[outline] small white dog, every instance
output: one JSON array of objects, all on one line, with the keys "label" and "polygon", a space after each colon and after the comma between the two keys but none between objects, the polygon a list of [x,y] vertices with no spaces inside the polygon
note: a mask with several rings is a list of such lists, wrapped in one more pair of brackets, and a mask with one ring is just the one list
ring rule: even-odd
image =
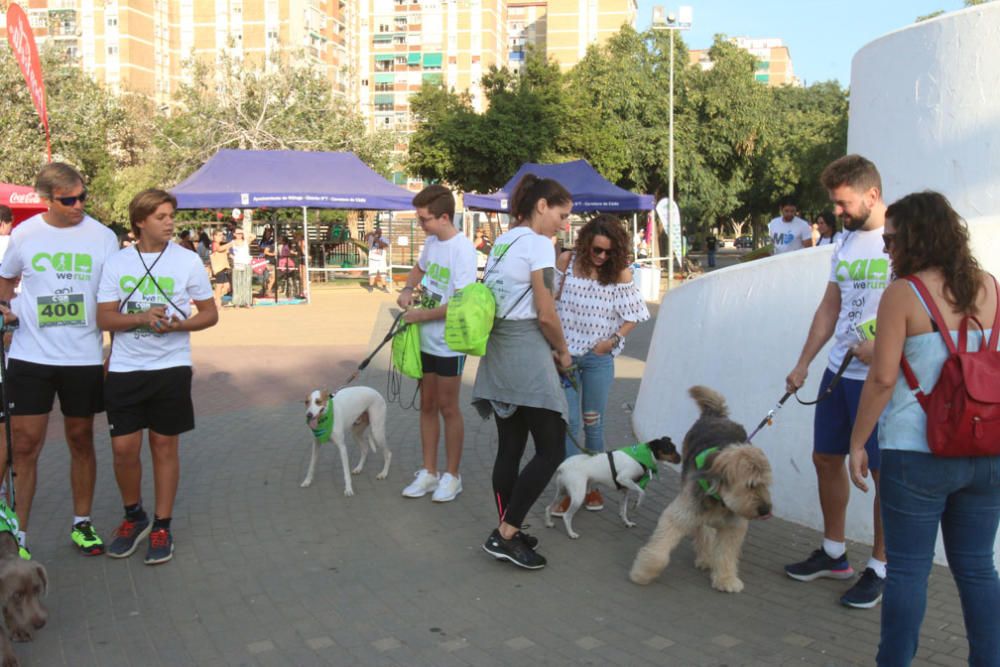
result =
[{"label": "small white dog", "polygon": [[[303,488],[311,485],[317,460],[319,447],[325,442],[332,441],[339,448],[344,474],[345,496],[354,495],[350,474],[359,474],[364,467],[370,446],[372,453],[381,448],[384,460],[383,470],[375,477],[382,480],[387,477],[392,455],[386,444],[385,427],[387,408],[385,400],[379,392],[369,387],[359,386],[343,388],[333,395],[326,391],[314,390],[306,401],[306,421],[313,435],[312,454],[305,478],[301,484]],[[350,469],[346,444],[346,434],[349,428],[360,448],[360,460],[355,468]],[[367,443],[362,439],[367,429]]]},{"label": "small white dog", "polygon": [[[620,516],[624,524],[630,528],[636,525],[627,518],[627,506],[630,495],[635,494],[637,508],[645,496],[644,488],[652,474],[656,472],[655,461],[678,463],[681,459],[669,436],[609,452],[592,455],[581,454],[569,457],[560,465],[555,474],[556,494],[554,500],[546,508],[546,525],[552,528],[556,506],[564,494],[569,496],[570,502],[566,511],[561,514],[569,537],[575,539],[580,536],[572,529],[572,519],[584,501],[589,483],[594,482],[610,487],[616,487],[625,492],[620,507]],[[648,445],[648,450],[643,449],[642,444]],[[646,464],[640,463],[640,459],[646,459]]]}]

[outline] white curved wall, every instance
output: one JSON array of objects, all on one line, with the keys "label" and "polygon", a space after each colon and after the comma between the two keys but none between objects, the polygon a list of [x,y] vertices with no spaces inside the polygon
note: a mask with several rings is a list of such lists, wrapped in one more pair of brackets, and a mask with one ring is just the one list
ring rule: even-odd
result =
[{"label": "white curved wall", "polygon": [[1000,213],[1000,56],[1000,3],[987,3],[904,28],[875,40],[858,51],[852,62],[848,149],[872,159],[881,171],[887,203],[916,190],[933,189],[945,193],[959,212],[968,219]]},{"label": "white curved wall", "polygon": [[[969,223],[976,255],[989,271],[1000,273],[1000,86],[1000,3],[992,3],[950,14],[891,33],[863,47],[852,64],[851,105],[848,148],[875,161],[882,175],[887,203],[915,190],[934,189],[943,192]],[[828,276],[830,250],[825,248],[798,252],[717,271],[664,295],[633,416],[635,432],[642,439],[668,434],[679,442],[696,417],[696,408],[685,392],[693,384],[705,384],[721,391],[728,400],[733,417],[752,430],[783,393],[784,378],[796,361]],[[821,519],[811,458],[813,409],[800,406],[792,400],[778,413],[773,426],[764,429],[753,441],[767,452],[775,473],[775,515],[821,529]],[[848,512],[848,538],[870,543],[872,531],[871,499],[853,491]],[[802,395],[814,398],[828,352],[825,348],[813,363]],[[1000,538],[996,558],[1000,566]]]}]

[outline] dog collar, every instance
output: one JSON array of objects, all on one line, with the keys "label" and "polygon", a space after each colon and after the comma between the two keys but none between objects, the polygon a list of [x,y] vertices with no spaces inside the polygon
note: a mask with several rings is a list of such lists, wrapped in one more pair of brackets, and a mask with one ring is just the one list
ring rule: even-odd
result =
[{"label": "dog collar", "polygon": [[[331,395],[328,400],[326,408],[322,416],[318,419],[316,428],[310,428],[317,442],[325,442],[331,438],[334,421],[334,415],[333,396]],[[307,417],[307,425],[308,423],[308,415]]]},{"label": "dog collar", "polygon": [[[704,468],[707,459],[710,455],[719,451],[720,447],[713,447],[704,450],[694,457],[695,468],[700,471]],[[710,491],[711,486],[707,480],[702,478],[697,480],[700,487],[706,493],[708,497],[721,501],[721,497],[715,492]]]}]

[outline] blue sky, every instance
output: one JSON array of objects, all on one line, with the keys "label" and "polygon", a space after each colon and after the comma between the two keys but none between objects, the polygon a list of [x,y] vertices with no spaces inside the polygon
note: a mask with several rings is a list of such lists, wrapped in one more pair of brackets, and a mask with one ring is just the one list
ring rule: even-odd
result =
[{"label": "blue sky", "polygon": [[637,28],[643,30],[650,26],[653,5],[663,5],[667,11],[675,11],[681,4],[693,7],[693,29],[681,33],[689,48],[708,48],[717,33],[736,36],[781,38],[789,48],[795,73],[808,84],[836,78],[845,87],[849,85],[851,59],[860,48],[877,37],[912,23],[916,17],[940,10],[951,11],[965,7],[962,0],[639,0]]}]

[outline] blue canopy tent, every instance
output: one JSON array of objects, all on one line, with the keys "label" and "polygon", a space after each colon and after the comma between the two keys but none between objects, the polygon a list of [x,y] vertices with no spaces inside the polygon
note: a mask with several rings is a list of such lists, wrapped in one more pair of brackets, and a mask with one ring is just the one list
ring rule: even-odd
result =
[{"label": "blue canopy tent", "polygon": [[[244,207],[301,208],[303,212],[304,238],[308,238],[307,209],[312,208],[366,210],[412,210],[412,193],[389,182],[350,152],[310,152],[279,150],[243,150],[221,149],[198,170],[170,191],[178,199],[178,207],[183,209]],[[305,260],[308,296],[308,251]]]},{"label": "blue canopy tent", "polygon": [[655,202],[653,196],[633,193],[615,185],[603,177],[585,159],[559,164],[547,164],[525,163],[499,191],[488,194],[464,193],[464,206],[469,209],[508,213],[508,200],[517,184],[525,174],[531,173],[540,177],[554,179],[564,186],[573,196],[573,213],[592,212],[629,212],[653,210]]}]

